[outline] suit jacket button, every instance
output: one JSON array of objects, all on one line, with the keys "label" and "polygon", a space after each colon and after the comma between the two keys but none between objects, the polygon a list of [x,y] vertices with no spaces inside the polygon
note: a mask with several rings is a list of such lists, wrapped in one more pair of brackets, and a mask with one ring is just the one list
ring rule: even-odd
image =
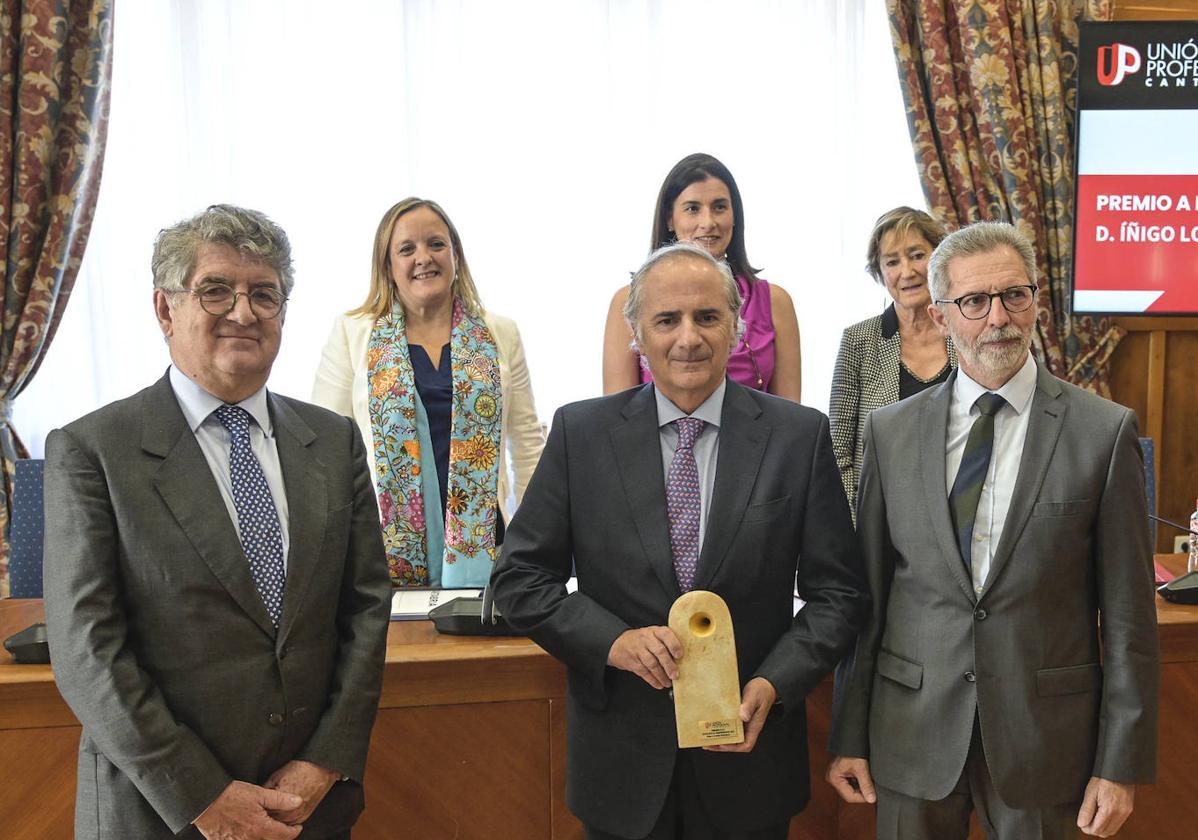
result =
[{"label": "suit jacket button", "polygon": [[284,716],[281,714],[276,712],[270,714],[268,717],[268,723],[273,726],[278,726],[282,724],[284,720]]},{"label": "suit jacket button", "polygon": [[976,676],[974,672],[968,670],[963,676],[966,682],[972,683],[976,682]]},{"label": "suit jacket button", "polygon": [[986,619],[988,614],[986,610],[979,608],[974,612],[974,616],[977,621],[983,621]]}]

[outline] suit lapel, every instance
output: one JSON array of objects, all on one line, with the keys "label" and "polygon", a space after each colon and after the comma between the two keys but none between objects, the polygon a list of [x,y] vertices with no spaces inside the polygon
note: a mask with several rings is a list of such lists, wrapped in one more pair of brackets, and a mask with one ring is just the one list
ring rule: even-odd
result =
[{"label": "suit lapel", "polygon": [[899,401],[900,397],[901,339],[899,333],[898,319],[893,302],[883,311],[881,327],[881,340],[876,350],[880,376],[863,378],[862,387],[870,389],[879,389],[884,401],[877,404],[886,405]]},{"label": "suit lapel", "polygon": [[327,521],[327,489],[323,466],[306,448],[316,439],[315,433],[286,403],[270,394],[270,408],[288,505],[288,526],[289,544],[286,579],[279,637],[285,638],[302,607],[312,578],[319,562]]},{"label": "suit lapel", "polygon": [[770,430],[765,424],[756,422],[762,413],[760,408],[743,387],[729,380],[722,410],[715,478],[703,543],[695,579],[695,589],[708,589],[723,563],[733,539],[738,530],[758,475]]},{"label": "suit lapel", "polygon": [[1063,391],[1059,382],[1037,362],[1037,385],[1029,410],[1028,428],[1012,497],[999,543],[995,551],[986,585],[988,591],[1009,560],[1035,505],[1067,413],[1067,402],[1061,398]]},{"label": "suit lapel", "polygon": [[952,393],[957,375],[955,371],[931,398],[922,403],[920,413],[920,459],[924,494],[932,528],[940,547],[940,553],[952,575],[971,602],[976,600],[973,585],[955,539],[946,486],[946,448],[948,417]]},{"label": "suit lapel", "polygon": [[655,398],[653,386],[644,386],[631,398],[622,411],[622,421],[611,429],[610,435],[621,480],[636,530],[647,559],[672,601],[681,595],[675,575],[669,537],[668,516],[665,497],[665,484]]},{"label": "suit lapel", "polygon": [[178,405],[168,378],[164,377],[149,391],[142,430],[142,449],[163,459],[153,479],[155,489],[174,516],[180,528],[216,578],[238,604],[264,632],[273,637],[275,631],[261,598],[253,582],[245,554],[210,468]]}]

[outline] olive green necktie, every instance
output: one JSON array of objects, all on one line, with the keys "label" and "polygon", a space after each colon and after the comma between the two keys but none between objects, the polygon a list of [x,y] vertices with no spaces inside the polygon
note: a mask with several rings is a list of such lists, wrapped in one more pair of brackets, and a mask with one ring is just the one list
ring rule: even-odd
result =
[{"label": "olive green necktie", "polygon": [[967,568],[971,568],[971,543],[978,504],[992,455],[994,439],[994,418],[999,409],[1008,403],[1000,394],[987,392],[974,401],[980,412],[972,426],[966,442],[960,465],[949,496],[950,510],[962,558]]}]

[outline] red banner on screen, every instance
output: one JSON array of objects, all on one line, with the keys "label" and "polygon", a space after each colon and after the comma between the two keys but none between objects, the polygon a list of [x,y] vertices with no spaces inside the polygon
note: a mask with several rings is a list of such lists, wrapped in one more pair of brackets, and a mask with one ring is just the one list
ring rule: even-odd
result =
[{"label": "red banner on screen", "polygon": [[1074,291],[1159,291],[1163,293],[1140,312],[1198,312],[1198,193],[1198,175],[1081,175],[1078,183],[1077,222]]}]

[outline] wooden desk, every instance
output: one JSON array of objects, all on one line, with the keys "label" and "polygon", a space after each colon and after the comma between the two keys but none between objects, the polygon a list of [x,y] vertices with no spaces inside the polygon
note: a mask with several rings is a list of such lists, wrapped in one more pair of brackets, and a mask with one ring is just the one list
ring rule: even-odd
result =
[{"label": "wooden desk", "polygon": [[[385,680],[366,770],[367,809],[354,831],[355,840],[494,840],[500,838],[571,840],[583,837],[580,825],[564,806],[565,760],[564,669],[530,640],[519,638],[488,639],[437,635],[430,622],[392,622],[389,632]],[[49,666],[20,666],[0,651],[0,810],[4,840],[69,840],[72,836],[78,723],[56,689]],[[0,600],[0,639],[43,618],[41,601]]]},{"label": "wooden desk", "polygon": [[[564,806],[565,735],[564,704],[564,668],[528,640],[438,636],[428,622],[393,622],[390,629],[384,686],[367,768],[367,810],[354,832],[355,840],[442,840],[532,840],[582,837],[581,827]],[[0,805],[6,840],[67,840],[71,837],[78,725],[58,693],[48,666],[19,666],[0,653]],[[1193,837],[1198,820],[1198,802],[1189,791],[1193,756],[1198,754],[1198,731],[1188,725],[1198,707],[1198,607],[1176,606],[1157,599],[1162,659],[1161,730],[1158,784],[1137,790],[1136,810],[1119,837],[1170,840]],[[842,804],[823,779],[831,704],[831,681],[827,680],[809,697],[808,710],[813,783],[811,805],[792,823],[791,840],[873,838],[872,808]],[[40,601],[0,601],[0,639],[42,618]],[[1162,559],[1175,570],[1185,557],[1166,555]]]}]

